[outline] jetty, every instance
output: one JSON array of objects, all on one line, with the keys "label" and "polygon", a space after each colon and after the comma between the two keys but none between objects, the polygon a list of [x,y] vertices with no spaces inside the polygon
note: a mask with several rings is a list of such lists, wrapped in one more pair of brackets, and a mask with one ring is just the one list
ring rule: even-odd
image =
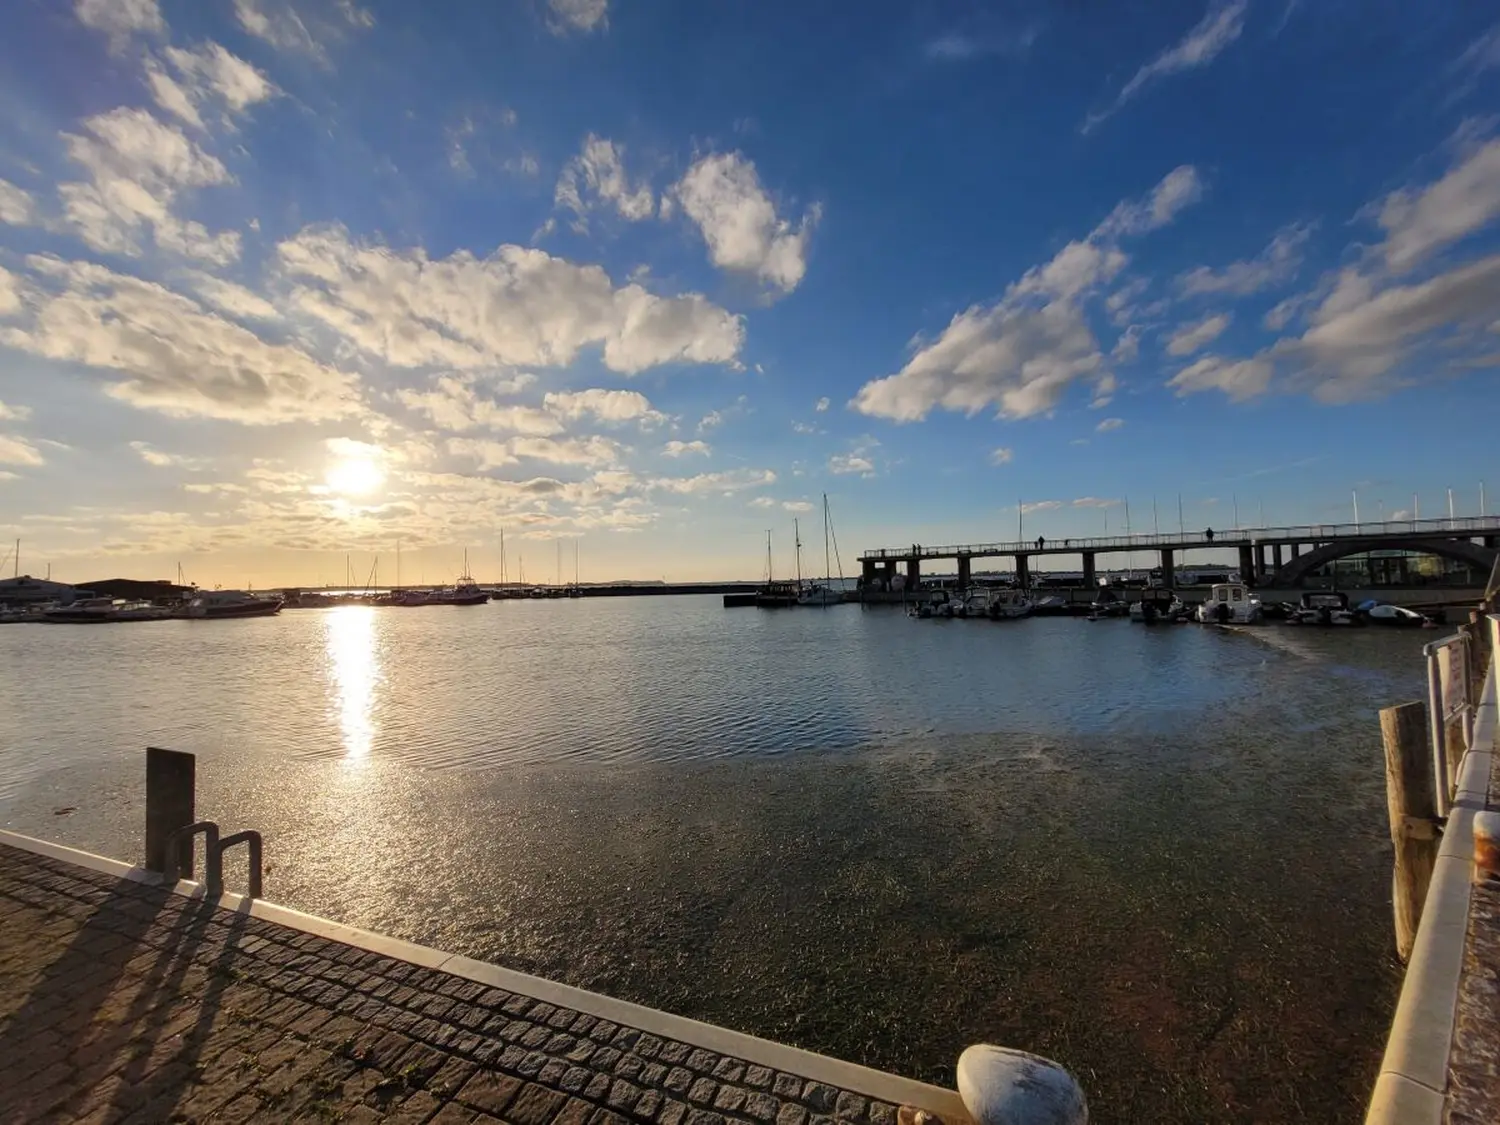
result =
[{"label": "jetty", "polygon": [[[0,830],[0,1120],[109,1123],[313,1121],[554,1125],[1083,1125],[1088,1116],[1082,1092],[1065,1070],[1033,1055],[986,1045],[968,1048],[955,1068],[960,1092],[911,1080],[310,915],[263,900],[263,840],[253,831],[223,834],[215,822],[195,819],[195,759],[189,754],[153,749],[147,753],[146,860],[137,866]],[[247,894],[224,889],[224,853],[247,847]],[[203,840],[203,881],[192,880],[195,844]]]},{"label": "jetty", "polygon": [[1247,585],[1295,588],[1324,565],[1341,558],[1377,550],[1404,550],[1432,554],[1469,565],[1486,575],[1494,565],[1500,541],[1500,516],[1229,529],[1173,534],[1145,534],[1052,540],[1040,535],[1034,540],[959,545],[894,547],[871,550],[860,556],[861,587],[893,589],[898,572],[903,574],[908,591],[919,587],[924,562],[953,561],[960,589],[969,586],[973,559],[1012,557],[1016,585],[1029,588],[1034,558],[1064,555],[1081,556],[1084,588],[1096,586],[1097,560],[1101,554],[1158,553],[1164,584],[1171,586],[1178,552],[1189,550],[1232,550],[1238,553],[1240,575]]},{"label": "jetty", "polygon": [[1392,885],[1396,953],[1408,967],[1365,1125],[1436,1125],[1500,1121],[1500,847],[1500,771],[1497,767],[1497,668],[1494,656],[1500,649],[1500,616],[1489,614],[1500,573],[1497,566],[1486,603],[1457,634],[1425,646],[1428,690],[1425,699],[1388,708],[1380,713],[1394,869]]}]

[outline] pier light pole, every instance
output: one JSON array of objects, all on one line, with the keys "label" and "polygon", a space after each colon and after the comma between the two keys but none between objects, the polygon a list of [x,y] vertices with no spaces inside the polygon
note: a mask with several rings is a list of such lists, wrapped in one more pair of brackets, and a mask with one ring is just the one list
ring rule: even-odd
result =
[{"label": "pier light pole", "polygon": [[1451,520],[1455,518],[1453,490],[1450,486],[1447,490],[1448,510],[1449,519]]},{"label": "pier light pole", "polygon": [[1185,535],[1185,524],[1183,512],[1183,507],[1181,494],[1179,493],[1177,500],[1179,519],[1179,531],[1180,535]]},{"label": "pier light pole", "polygon": [[1352,490],[1353,514],[1354,523],[1357,527],[1360,522],[1358,502],[1357,490]]},{"label": "pier light pole", "polygon": [[1483,518],[1486,514],[1485,488],[1483,480],[1479,481],[1479,515]]}]

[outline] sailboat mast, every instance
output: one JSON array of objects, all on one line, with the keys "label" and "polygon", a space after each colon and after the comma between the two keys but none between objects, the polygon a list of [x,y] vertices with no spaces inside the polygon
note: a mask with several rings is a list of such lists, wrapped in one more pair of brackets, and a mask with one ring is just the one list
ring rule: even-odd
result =
[{"label": "sailboat mast", "polygon": [[770,529],[767,530],[767,580],[768,586],[773,580],[772,539],[772,533]]},{"label": "sailboat mast", "polygon": [[575,538],[574,563],[574,583],[575,589],[579,584],[579,567],[578,563],[579,557],[579,543]]},{"label": "sailboat mast", "polygon": [[794,518],[794,533],[796,568],[796,578],[799,589],[802,581],[801,568],[801,553],[800,530],[799,521]]},{"label": "sailboat mast", "polygon": [[831,583],[831,570],[829,548],[829,512],[826,492],[822,494],[823,508],[823,517],[825,537],[825,586]]},{"label": "sailboat mast", "polygon": [[500,530],[500,553],[501,585],[507,585],[507,569],[503,526]]},{"label": "sailboat mast", "polygon": [[401,586],[401,543],[399,538],[396,547],[396,588],[399,590]]}]

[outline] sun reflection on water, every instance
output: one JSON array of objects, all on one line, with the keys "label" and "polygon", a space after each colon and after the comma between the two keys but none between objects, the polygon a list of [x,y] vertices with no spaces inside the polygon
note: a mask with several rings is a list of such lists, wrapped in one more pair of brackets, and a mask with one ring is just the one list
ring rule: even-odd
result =
[{"label": "sun reflection on water", "polygon": [[335,690],[334,695],[345,758],[351,760],[363,760],[369,756],[376,730],[373,714],[375,690],[381,675],[375,641],[375,611],[368,606],[342,606],[326,611],[326,648],[329,666]]}]

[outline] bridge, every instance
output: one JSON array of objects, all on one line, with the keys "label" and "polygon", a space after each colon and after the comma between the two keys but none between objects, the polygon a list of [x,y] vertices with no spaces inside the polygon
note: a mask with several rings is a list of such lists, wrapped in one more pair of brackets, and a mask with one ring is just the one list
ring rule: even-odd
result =
[{"label": "bridge", "polygon": [[1040,556],[1081,555],[1085,586],[1095,585],[1097,556],[1135,552],[1158,552],[1164,581],[1172,584],[1177,552],[1193,549],[1238,550],[1240,574],[1247,584],[1292,587],[1330,561],[1375,550],[1402,550],[1426,553],[1465,563],[1487,573],[1494,565],[1500,540],[1500,516],[1471,517],[1232,529],[1178,534],[1155,534],[1018,541],[980,544],[883,548],[860,555],[863,585],[869,587],[884,580],[888,587],[903,565],[908,589],[920,582],[923,561],[955,560],[960,588],[969,584],[973,559],[1012,557],[1018,585],[1029,586],[1032,559]]}]

